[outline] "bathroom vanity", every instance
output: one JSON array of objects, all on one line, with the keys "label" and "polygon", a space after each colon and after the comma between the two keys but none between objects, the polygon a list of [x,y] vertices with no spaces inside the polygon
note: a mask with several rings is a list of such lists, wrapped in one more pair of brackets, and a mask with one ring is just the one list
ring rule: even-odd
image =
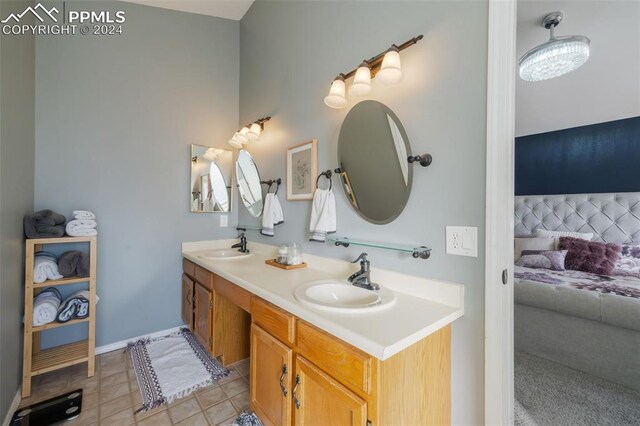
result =
[{"label": "bathroom vanity", "polygon": [[307,268],[287,272],[264,264],[278,250],[274,247],[251,242],[249,255],[236,257],[227,250],[235,240],[183,243],[182,317],[204,346],[226,366],[250,356],[250,406],[266,425],[330,425],[450,424],[450,323],[463,315],[463,285],[424,279],[372,268],[372,276],[385,290],[394,294],[394,301],[387,306],[358,309],[333,309],[300,302],[294,294],[299,287],[324,280],[342,281],[354,271],[354,266],[345,261],[306,255]]}]

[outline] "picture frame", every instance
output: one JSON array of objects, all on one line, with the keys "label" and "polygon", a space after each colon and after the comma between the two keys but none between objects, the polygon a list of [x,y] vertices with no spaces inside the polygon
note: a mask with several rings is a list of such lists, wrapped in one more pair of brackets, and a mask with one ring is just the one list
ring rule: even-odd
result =
[{"label": "picture frame", "polygon": [[312,140],[289,148],[287,148],[286,159],[287,169],[286,173],[287,193],[287,201],[293,201],[312,200],[316,187],[317,163],[317,139]]}]

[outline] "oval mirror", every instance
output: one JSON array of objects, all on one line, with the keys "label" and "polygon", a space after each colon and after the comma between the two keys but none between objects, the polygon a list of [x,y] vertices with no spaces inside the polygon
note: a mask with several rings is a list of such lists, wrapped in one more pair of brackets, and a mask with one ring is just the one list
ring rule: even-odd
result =
[{"label": "oval mirror", "polygon": [[341,178],[345,192],[355,210],[367,221],[377,224],[385,224],[391,222],[398,217],[405,207],[411,191],[413,170],[409,165],[407,159],[411,152],[409,141],[400,120],[389,108],[380,102],[369,100],[358,103],[350,110],[341,126],[338,145],[338,160],[342,171]]},{"label": "oval mirror", "polygon": [[240,150],[236,162],[236,173],[238,184],[239,193],[243,203],[251,215],[255,217],[260,217],[263,206],[262,190],[259,172],[253,159],[249,153],[245,150]]},{"label": "oval mirror", "polygon": [[199,213],[208,212],[231,212],[231,183],[234,164],[233,159],[234,155],[233,151],[198,145],[191,145],[191,152],[190,211]]}]

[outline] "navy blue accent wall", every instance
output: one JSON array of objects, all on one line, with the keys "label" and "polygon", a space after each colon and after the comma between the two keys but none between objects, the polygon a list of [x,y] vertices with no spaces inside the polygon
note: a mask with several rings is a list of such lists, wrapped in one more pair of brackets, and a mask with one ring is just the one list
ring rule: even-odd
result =
[{"label": "navy blue accent wall", "polygon": [[632,192],[640,191],[640,116],[626,119],[538,134],[518,137],[515,144],[515,195],[571,194],[584,193]]}]

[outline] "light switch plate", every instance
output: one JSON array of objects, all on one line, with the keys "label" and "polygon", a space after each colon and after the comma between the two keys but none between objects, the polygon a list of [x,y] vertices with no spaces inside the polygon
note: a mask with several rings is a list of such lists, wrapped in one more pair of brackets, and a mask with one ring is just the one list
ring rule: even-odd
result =
[{"label": "light switch plate", "polygon": [[477,227],[457,226],[446,226],[446,253],[449,254],[473,257],[478,257],[477,248]]},{"label": "light switch plate", "polygon": [[225,214],[221,215],[220,216],[220,227],[228,227],[228,215],[223,215]]}]

